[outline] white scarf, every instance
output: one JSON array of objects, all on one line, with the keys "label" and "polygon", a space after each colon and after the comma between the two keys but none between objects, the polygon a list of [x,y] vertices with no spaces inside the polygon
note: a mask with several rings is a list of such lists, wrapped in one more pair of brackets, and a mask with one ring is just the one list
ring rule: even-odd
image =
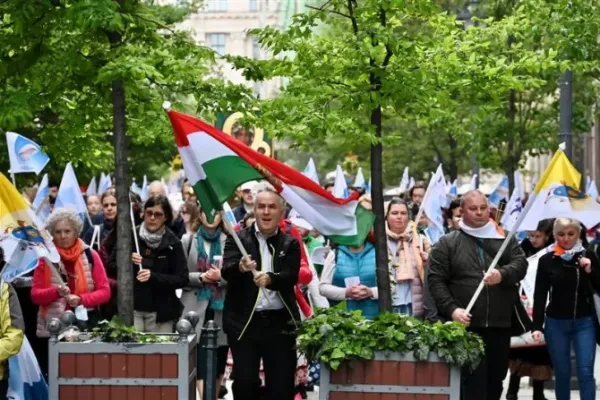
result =
[{"label": "white scarf", "polygon": [[502,239],[506,238],[497,231],[497,228],[494,222],[490,221],[482,227],[478,228],[473,228],[466,225],[461,218],[459,222],[459,226],[462,231],[471,236],[482,239]]}]

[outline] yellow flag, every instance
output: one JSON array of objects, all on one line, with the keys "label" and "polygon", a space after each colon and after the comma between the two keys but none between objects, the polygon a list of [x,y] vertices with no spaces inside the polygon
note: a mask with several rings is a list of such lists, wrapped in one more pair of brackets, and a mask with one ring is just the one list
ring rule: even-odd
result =
[{"label": "yellow flag", "polygon": [[568,158],[562,150],[557,150],[534,190],[537,195],[543,190],[548,188],[554,184],[559,184],[573,189],[579,191],[581,179],[581,175],[571,163]]},{"label": "yellow flag", "polygon": [[28,205],[22,196],[12,184],[4,175],[0,173],[0,233],[5,231],[8,229],[13,229],[25,225],[31,225],[33,221],[32,220]]}]

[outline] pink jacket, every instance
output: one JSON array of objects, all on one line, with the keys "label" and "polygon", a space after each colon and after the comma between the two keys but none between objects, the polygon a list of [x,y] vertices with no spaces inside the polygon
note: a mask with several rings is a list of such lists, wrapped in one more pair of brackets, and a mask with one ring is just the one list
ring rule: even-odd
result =
[{"label": "pink jacket", "polygon": [[[81,295],[82,305],[87,308],[93,308],[107,303],[110,299],[111,293],[107,277],[104,266],[97,252],[92,249],[93,266],[92,271],[92,275],[94,290]],[[59,300],[61,297],[56,286],[46,287],[43,270],[46,266],[45,262],[41,260],[39,265],[34,272],[33,285],[31,292],[31,297],[34,304],[41,306],[47,306]],[[68,287],[73,291],[74,289],[74,281],[69,277]],[[72,266],[64,265],[68,269]]]}]

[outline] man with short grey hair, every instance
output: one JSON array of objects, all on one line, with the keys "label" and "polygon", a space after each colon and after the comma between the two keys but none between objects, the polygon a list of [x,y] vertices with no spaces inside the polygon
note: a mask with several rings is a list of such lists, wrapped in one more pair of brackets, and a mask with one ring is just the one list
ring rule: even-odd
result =
[{"label": "man with short grey hair", "polygon": [[[499,400],[502,393],[502,383],[507,373],[510,344],[512,315],[519,297],[516,285],[525,277],[528,265],[523,251],[514,237],[500,258],[497,267],[488,274],[487,270],[505,239],[504,233],[490,218],[490,213],[486,197],[480,191],[470,191],[465,194],[461,200],[462,219],[459,223],[460,229],[444,236],[433,248],[428,260],[427,281],[429,292],[442,319],[455,321],[465,325],[468,329],[481,337],[485,347],[485,355],[478,367],[473,372],[467,369],[463,370],[463,381],[461,396],[463,400]],[[486,285],[471,311],[467,313],[466,308],[482,280]]]},{"label": "man with short grey hair", "polygon": [[233,396],[237,400],[255,400],[259,398],[259,366],[262,358],[265,375],[267,398],[273,400],[293,400],[295,395],[294,379],[296,365],[295,330],[301,320],[296,302],[294,289],[298,280],[301,258],[300,245],[297,239],[278,229],[285,210],[285,203],[276,191],[268,186],[256,188],[254,207],[256,222],[253,226],[239,232],[240,242],[249,255],[244,257],[232,237],[228,237],[225,246],[222,276],[228,283],[228,290],[225,299],[223,321],[223,329],[227,335],[234,362]]}]

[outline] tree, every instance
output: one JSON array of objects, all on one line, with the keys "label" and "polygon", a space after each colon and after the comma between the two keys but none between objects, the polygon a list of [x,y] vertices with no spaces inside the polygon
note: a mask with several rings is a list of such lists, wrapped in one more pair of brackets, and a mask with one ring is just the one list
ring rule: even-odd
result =
[{"label": "tree", "polygon": [[[442,54],[451,51],[461,31],[456,28],[452,17],[438,13],[438,7],[427,1],[410,2],[333,0],[326,2],[309,14],[297,15],[288,31],[280,32],[272,28],[254,31],[260,43],[280,58],[261,61],[250,60],[239,57],[230,57],[231,63],[244,70],[245,77],[251,80],[265,80],[279,75],[290,79],[278,98],[261,103],[261,115],[257,118],[262,126],[300,143],[307,143],[311,140],[338,137],[353,147],[369,146],[375,226],[377,270],[380,309],[391,310],[391,302],[383,202],[383,154],[385,115],[392,113],[401,119],[407,119],[435,101],[442,102],[446,99],[436,95],[436,72],[446,61]],[[398,134],[395,138],[399,145],[406,136]],[[318,31],[327,31],[327,35],[314,34]]]},{"label": "tree", "polygon": [[162,162],[169,161],[176,152],[169,123],[161,105],[167,99],[180,109],[196,111],[208,117],[212,111],[233,109],[239,101],[251,101],[250,92],[241,86],[230,85],[211,76],[215,53],[210,49],[197,45],[187,33],[175,31],[172,25],[194,9],[192,2],[190,7],[161,7],[137,0],[101,0],[87,1],[65,0],[41,0],[30,3],[14,0],[0,2],[0,41],[4,44],[0,50],[0,129],[35,130],[55,162],[64,165],[67,161],[86,166],[92,171],[112,169],[111,138],[113,140],[117,177],[118,215],[119,314],[125,322],[132,323],[132,289],[129,204],[128,193],[128,150],[148,148],[151,152],[154,144],[172,149],[172,153],[156,152],[154,156],[163,156]]}]

